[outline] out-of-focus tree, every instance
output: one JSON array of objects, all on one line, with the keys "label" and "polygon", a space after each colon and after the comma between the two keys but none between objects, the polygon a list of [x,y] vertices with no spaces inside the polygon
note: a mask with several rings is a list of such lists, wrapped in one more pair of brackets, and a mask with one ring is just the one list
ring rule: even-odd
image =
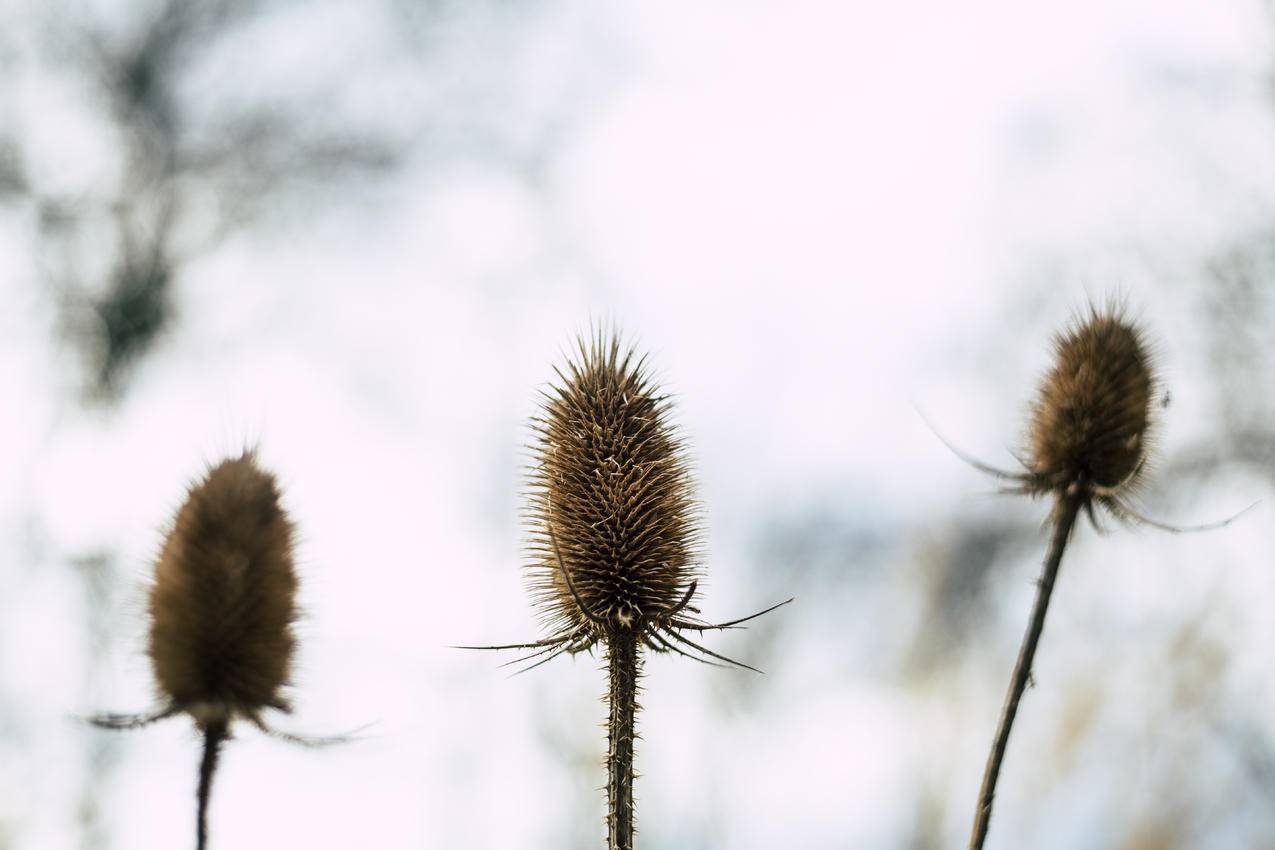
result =
[{"label": "out-of-focus tree", "polygon": [[[229,239],[287,214],[311,217],[319,210],[365,203],[411,167],[440,168],[460,161],[501,168],[534,185],[562,134],[587,110],[601,81],[587,78],[570,62],[543,72],[536,22],[554,10],[534,4],[380,2],[361,5],[345,51],[326,51],[341,4],[302,4],[284,0],[157,0],[140,4],[40,3],[16,0],[24,13],[0,38],[0,107],[10,118],[0,123],[0,203],[25,204],[32,214],[42,274],[55,301],[63,333],[83,358],[88,399],[118,402],[133,368],[181,318],[177,290],[192,264]],[[498,55],[501,63],[470,63],[475,55]]]},{"label": "out-of-focus tree", "polygon": [[[285,4],[268,0],[166,0],[100,11],[87,4],[33,4],[27,26],[11,28],[8,65],[21,72],[9,77],[10,102],[21,97],[37,105],[19,113],[0,143],[0,191],[10,203],[27,203],[34,211],[42,270],[58,301],[63,330],[84,358],[89,396],[104,401],[118,400],[132,368],[177,317],[173,287],[192,259],[307,188],[337,189],[353,180],[388,175],[404,159],[403,140],[391,138],[383,129],[344,121],[340,110],[254,88],[251,79],[234,80],[235,69],[219,69],[220,87],[199,82],[226,42],[269,13],[278,13]],[[60,151],[100,158],[99,167],[75,179],[38,149],[41,137],[76,133],[89,135]],[[71,115],[40,109],[42,102],[60,93],[72,97]],[[21,36],[27,40],[20,51],[11,44]],[[32,127],[61,121],[62,127]]]},{"label": "out-of-focus tree", "polygon": [[[486,0],[455,2],[240,0],[0,0],[0,238],[30,254],[9,268],[32,269],[30,278],[1,280],[47,325],[71,357],[47,365],[47,393],[65,410],[59,393],[67,382],[75,388],[70,415],[49,426],[51,431],[79,421],[77,407],[126,409],[140,369],[199,316],[185,312],[215,254],[242,243],[306,242],[308,225],[325,214],[394,212],[395,193],[458,164],[509,175],[535,189],[563,134],[587,110],[604,76],[594,73],[592,40],[575,28],[543,27],[562,7]],[[116,595],[135,584],[139,564],[113,550],[111,541],[78,546],[48,537],[36,505],[31,520],[41,550],[24,563],[64,566],[83,588],[83,623],[67,622],[83,660],[85,690],[101,687],[98,661],[113,650],[125,617],[136,618]],[[86,732],[75,811],[67,811],[84,847],[109,846],[112,829],[99,797],[123,745]],[[66,736],[62,718],[32,720],[17,698],[6,700],[6,727],[0,739],[27,757],[39,737]],[[34,817],[0,812],[0,846],[32,835]],[[275,281],[249,278],[225,284],[230,301]],[[552,38],[575,39],[562,52]]]}]

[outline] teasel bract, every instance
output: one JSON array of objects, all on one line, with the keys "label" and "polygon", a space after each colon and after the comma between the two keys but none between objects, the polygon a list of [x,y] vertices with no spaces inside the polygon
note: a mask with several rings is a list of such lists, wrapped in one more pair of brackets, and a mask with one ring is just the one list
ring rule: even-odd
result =
[{"label": "teasel bract", "polygon": [[197,792],[197,848],[207,845],[207,808],[221,745],[229,738],[231,722],[241,718],[271,734],[304,743],[327,743],[278,732],[268,725],[263,715],[269,709],[287,713],[292,710],[282,691],[288,685],[295,646],[293,627],[298,612],[295,600],[297,581],[293,563],[294,525],[280,504],[280,493],[274,476],[260,468],[251,450],[212,466],[202,480],[190,487],[160,550],[149,595],[150,627],[148,649],[160,702],[158,710],[142,715],[101,715],[92,722],[108,728],[136,728],[185,712],[204,737]]},{"label": "teasel bract", "polygon": [[784,602],[743,618],[714,625],[699,619],[695,599],[701,572],[701,521],[685,448],[671,420],[671,402],[652,383],[644,361],[613,332],[597,330],[590,339],[579,338],[575,358],[556,371],[558,382],[542,396],[541,411],[532,421],[534,445],[525,518],[529,527],[527,574],[530,592],[549,637],[532,643],[468,648],[533,650],[510,664],[527,663],[522,673],[565,653],[573,654],[604,645],[609,677],[607,735],[608,849],[632,850],[634,829],[633,761],[641,649],[678,654],[706,663],[756,669],[708,649],[686,634],[733,627],[780,607]]},{"label": "teasel bract", "polygon": [[[968,848],[980,850],[987,836],[996,786],[1019,703],[1031,676],[1032,664],[1062,557],[1078,516],[1083,512],[1101,531],[1097,511],[1103,509],[1120,521],[1177,531],[1188,530],[1154,521],[1137,512],[1130,499],[1143,481],[1154,424],[1154,401],[1159,390],[1152,353],[1142,330],[1126,317],[1122,306],[1110,304],[1100,308],[1093,306],[1054,340],[1055,360],[1042,381],[1031,410],[1023,472],[1004,471],[956,453],[977,468],[1008,483],[1007,492],[1050,497],[1053,503],[1050,519],[1052,533],[1029,622],[1013,672],[982,781]],[[1203,530],[1227,525],[1236,517],[1190,530]]]}]

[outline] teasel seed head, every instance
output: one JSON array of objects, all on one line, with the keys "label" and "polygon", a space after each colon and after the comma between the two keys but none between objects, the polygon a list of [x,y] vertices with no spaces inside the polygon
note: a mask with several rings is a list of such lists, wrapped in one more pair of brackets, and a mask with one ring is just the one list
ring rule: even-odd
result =
[{"label": "teasel seed head", "polygon": [[786,602],[737,620],[712,625],[697,618],[700,610],[692,605],[700,574],[700,515],[686,453],[671,419],[670,400],[656,389],[641,358],[614,333],[598,329],[590,339],[579,338],[576,353],[543,397],[540,414],[531,420],[535,436],[526,519],[530,527],[528,576],[531,590],[550,636],[535,642],[466,648],[533,650],[509,664],[529,662],[522,673],[566,653],[576,654],[603,642],[608,665],[607,780],[607,847],[611,850],[632,850],[635,819],[633,786],[641,649],[679,654],[714,666],[720,662],[755,670],[703,646],[683,633],[727,629],[762,615]]},{"label": "teasel seed head", "polygon": [[655,652],[677,654],[711,665],[723,664],[761,671],[717,653],[687,637],[685,633],[730,629],[792,602],[792,598],[743,617],[720,623],[705,622],[693,604],[701,575],[701,516],[685,446],[672,420],[670,399],[654,386],[643,358],[622,343],[619,334],[599,328],[588,338],[578,337],[575,356],[556,372],[558,381],[542,394],[540,412],[530,420],[534,436],[524,519],[528,529],[528,584],[549,635],[541,640],[514,644],[457,646],[466,649],[533,651],[509,664],[529,662],[519,673],[538,667],[563,654],[590,650],[599,642],[624,649],[625,659],[635,643]]},{"label": "teasel seed head", "polygon": [[1118,306],[1099,309],[1092,306],[1086,318],[1054,338],[1055,361],[1042,382],[1030,417],[1027,465],[1036,481],[1037,490],[1061,492],[1071,487],[1086,487],[1098,495],[1116,495],[1136,484],[1145,466],[1156,384],[1150,352],[1141,329],[1126,319]]},{"label": "teasel seed head", "polygon": [[1155,381],[1146,344],[1139,329],[1126,320],[1117,306],[1100,309],[1091,306],[1088,315],[1054,339],[1055,361],[1043,380],[1031,411],[1025,474],[996,473],[1001,477],[1017,479],[1020,492],[1053,495],[1050,524],[1054,527],[1028,625],[1016,661],[979,790],[968,850],[981,850],[985,845],[998,783],[1011,732],[1023,695],[1031,680],[1031,670],[1043,630],[1046,615],[1067,542],[1082,511],[1098,526],[1094,505],[1100,505],[1122,519],[1137,517],[1124,499],[1143,471]]},{"label": "teasel seed head", "polygon": [[164,702],[190,713],[200,727],[241,716],[263,726],[260,715],[264,709],[290,710],[281,690],[288,684],[295,641],[292,629],[297,613],[295,598],[297,582],[293,564],[294,526],[280,504],[280,493],[274,476],[258,467],[254,454],[247,450],[239,457],[221,461],[192,487],[174,519],[159,556],[149,599],[151,626],[148,649],[159,691]]},{"label": "teasel seed head", "polygon": [[216,464],[188,493],[170,528],[158,558],[149,600],[151,624],[148,647],[161,703],[160,709],[144,714],[103,714],[91,719],[96,726],[133,730],[184,712],[192,717],[204,740],[197,787],[196,850],[207,848],[209,801],[220,752],[235,719],[245,718],[270,735],[303,745],[320,746],[348,740],[348,735],[314,738],[273,730],[262,717],[264,709],[291,710],[281,691],[289,682],[293,652],[297,581],[293,563],[294,526],[281,505],[276,478],[258,466],[254,452],[249,450]]},{"label": "teasel seed head", "polygon": [[689,599],[699,575],[701,526],[692,477],[684,447],[671,418],[670,400],[653,384],[643,360],[616,335],[597,330],[591,340],[578,339],[577,356],[557,371],[559,382],[543,395],[540,414],[531,420],[535,436],[527,513],[530,529],[529,583],[546,625],[554,634],[571,633],[597,640],[621,633],[639,635]]},{"label": "teasel seed head", "polygon": [[1110,301],[1103,307],[1093,305],[1054,339],[1055,361],[1044,377],[1032,405],[1021,472],[1006,471],[969,457],[939,435],[950,450],[979,470],[1009,483],[1005,492],[1055,496],[1053,520],[1059,518],[1065,500],[1074,497],[1094,525],[1101,530],[1094,508],[1099,505],[1119,520],[1173,531],[1204,530],[1231,522],[1190,527],[1173,526],[1145,517],[1132,506],[1131,498],[1142,484],[1154,431],[1154,400],[1160,389],[1154,368],[1154,355],[1142,329],[1127,317],[1121,304]]}]

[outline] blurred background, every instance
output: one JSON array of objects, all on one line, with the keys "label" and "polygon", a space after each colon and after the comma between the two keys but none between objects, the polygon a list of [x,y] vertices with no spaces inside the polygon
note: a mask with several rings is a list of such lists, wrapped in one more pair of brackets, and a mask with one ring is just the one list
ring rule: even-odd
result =
[{"label": "blurred background", "polygon": [[191,846],[198,743],[185,719],[122,735],[88,728],[80,718],[98,711],[141,711],[155,704],[145,647],[145,586],[167,521],[205,465],[250,444],[280,477],[301,538],[304,619],[289,731],[325,735],[377,721],[356,743],[314,752],[243,730],[227,750],[214,792],[210,830],[216,848],[597,848],[603,839],[601,659],[578,655],[509,680],[500,656],[446,648],[538,637],[522,583],[519,515],[528,415],[576,333],[612,320],[651,358],[692,446],[708,528],[703,615],[720,621],[795,595],[798,601],[710,645],[767,671],[763,677],[660,655],[647,660],[638,764],[639,847],[677,850],[961,847],[1044,550],[1047,504],[1004,495],[941,445],[920,412],[970,455],[1010,468],[1051,334],[1089,301],[1121,296],[1155,341],[1166,392],[1144,512],[1171,523],[1207,522],[1261,502],[1229,529],[1193,535],[1083,526],[1068,553],[1003,775],[988,848],[1139,850],[1275,848],[1275,577],[1269,529],[1275,517],[1275,297],[1275,9],[1253,0],[1075,0],[1070,3],[585,3],[470,0],[0,0],[0,399],[0,794],[0,849],[143,850]]}]

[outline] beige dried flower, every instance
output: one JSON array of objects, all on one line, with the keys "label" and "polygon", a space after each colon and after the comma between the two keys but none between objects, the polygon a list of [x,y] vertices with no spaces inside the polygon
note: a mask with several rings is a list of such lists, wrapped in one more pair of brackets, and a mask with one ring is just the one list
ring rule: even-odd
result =
[{"label": "beige dried flower", "polygon": [[643,361],[615,335],[597,331],[591,340],[578,340],[577,357],[556,373],[560,382],[543,395],[541,413],[531,421],[535,439],[526,518],[530,528],[528,575],[531,595],[551,636],[534,643],[474,648],[534,650],[517,662],[531,662],[524,672],[564,653],[577,653],[604,644],[608,661],[608,848],[631,850],[634,830],[633,755],[641,647],[683,655],[713,665],[715,661],[755,669],[707,649],[684,633],[729,628],[780,606],[728,623],[710,624],[697,619],[693,602],[701,573],[699,512],[685,449],[671,420],[671,401],[653,385]]},{"label": "beige dried flower", "polygon": [[189,714],[205,738],[197,794],[197,848],[203,849],[207,841],[207,806],[219,754],[233,720],[243,718],[273,735],[301,743],[328,743],[342,739],[308,739],[275,731],[263,719],[264,710],[291,711],[282,689],[288,684],[295,645],[293,626],[298,614],[295,600],[297,585],[293,558],[294,526],[281,505],[275,477],[261,468],[251,450],[213,466],[202,480],[192,486],[172,523],[158,558],[149,600],[150,628],[148,647],[162,708],[145,715],[101,715],[92,722],[108,728],[138,728],[182,712]]},{"label": "beige dried flower", "polygon": [[[1053,496],[1052,536],[1037,587],[1037,593],[987,761],[968,848],[981,850],[986,839],[998,779],[1019,704],[1028,682],[1062,557],[1077,519],[1082,510],[1096,526],[1095,505],[1105,509],[1118,519],[1178,531],[1182,529],[1154,521],[1138,513],[1129,503],[1146,467],[1157,385],[1150,350],[1143,333],[1115,304],[1102,308],[1094,307],[1054,340],[1055,361],[1041,383],[1031,413],[1023,472],[1006,472],[960,455],[979,469],[1011,483],[1010,492]],[[1218,527],[1229,523],[1233,518],[1194,530]]]}]

